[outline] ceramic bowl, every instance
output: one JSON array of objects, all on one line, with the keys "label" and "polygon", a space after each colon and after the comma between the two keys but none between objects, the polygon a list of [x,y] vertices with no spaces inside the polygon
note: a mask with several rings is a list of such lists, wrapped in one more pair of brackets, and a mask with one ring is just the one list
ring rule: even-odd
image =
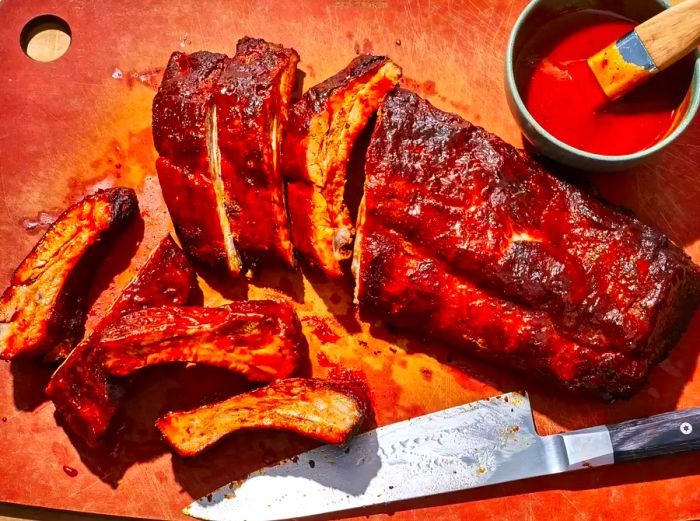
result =
[{"label": "ceramic bowl", "polygon": [[578,9],[599,9],[611,11],[635,20],[646,20],[669,6],[668,2],[661,0],[534,0],[522,12],[513,29],[508,43],[506,59],[506,91],[510,108],[526,139],[532,144],[536,151],[562,164],[580,169],[592,171],[614,171],[628,168],[647,160],[666,148],[686,130],[695,116],[700,106],[700,52],[695,50],[694,73],[690,83],[688,93],[668,134],[661,140],[651,147],[632,154],[611,156],[591,153],[571,146],[559,140],[543,128],[529,113],[520,94],[515,68],[521,49],[542,25],[566,12]]}]

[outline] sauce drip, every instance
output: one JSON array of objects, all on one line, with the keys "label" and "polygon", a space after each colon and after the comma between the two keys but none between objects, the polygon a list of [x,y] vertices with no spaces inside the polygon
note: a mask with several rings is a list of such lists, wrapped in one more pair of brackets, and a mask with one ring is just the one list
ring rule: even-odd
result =
[{"label": "sauce drip", "polygon": [[70,477],[76,477],[78,473],[79,472],[75,469],[66,465],[63,466],[63,471]]},{"label": "sauce drip", "polygon": [[358,395],[369,402],[373,402],[373,398],[367,378],[363,371],[346,368],[330,360],[324,352],[319,351],[317,355],[318,366],[329,369],[326,378],[330,380],[342,381],[353,389]]},{"label": "sauce drip", "polygon": [[615,102],[609,102],[587,63],[587,59],[633,29],[637,23],[612,13],[595,10],[580,10],[566,14],[542,26],[535,37],[524,46],[516,67],[519,83],[525,104],[531,115],[552,135],[573,147],[597,154],[620,155],[634,153],[650,147],[665,137],[670,130],[687,93],[692,73],[688,60],[683,60],[657,75],[648,82]]},{"label": "sauce drip", "polygon": [[335,343],[341,338],[330,327],[323,317],[309,317],[305,319],[306,323],[313,327],[312,333],[324,344],[331,343]]}]

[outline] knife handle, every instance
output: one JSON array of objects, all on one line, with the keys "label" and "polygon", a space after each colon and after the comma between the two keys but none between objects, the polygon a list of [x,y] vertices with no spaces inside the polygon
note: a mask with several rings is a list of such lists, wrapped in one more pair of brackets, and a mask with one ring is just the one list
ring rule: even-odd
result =
[{"label": "knife handle", "polygon": [[657,456],[668,455],[690,451],[700,450],[700,407],[665,413],[642,419],[638,419],[607,426],[609,431],[613,449],[615,463],[645,459]]}]

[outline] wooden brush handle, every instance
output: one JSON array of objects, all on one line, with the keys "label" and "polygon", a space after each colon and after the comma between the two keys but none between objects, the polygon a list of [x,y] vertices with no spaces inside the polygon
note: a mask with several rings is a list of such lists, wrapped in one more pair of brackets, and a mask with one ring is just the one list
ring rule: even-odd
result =
[{"label": "wooden brush handle", "polygon": [[673,454],[690,451],[700,450],[700,407],[696,408],[665,413],[643,419],[629,421],[607,426],[609,432],[616,463],[644,459],[657,456]]},{"label": "wooden brush handle", "polygon": [[663,70],[674,63],[700,45],[700,0],[685,0],[657,15],[636,27],[636,31],[659,70]]}]

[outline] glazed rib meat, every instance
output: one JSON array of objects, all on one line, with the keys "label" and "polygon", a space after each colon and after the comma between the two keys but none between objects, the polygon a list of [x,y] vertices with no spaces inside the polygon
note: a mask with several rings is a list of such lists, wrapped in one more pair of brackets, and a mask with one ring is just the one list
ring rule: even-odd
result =
[{"label": "glazed rib meat", "polygon": [[159,154],[156,167],[164,199],[185,252],[191,257],[211,266],[225,265],[230,271],[237,273],[240,269],[240,259],[233,244],[222,201],[223,186],[220,177],[215,173],[216,158],[212,158],[212,131],[211,112],[214,84],[223,65],[225,55],[206,52],[197,52],[190,55],[177,52],[170,57],[162,82],[153,102],[153,134],[155,147]]},{"label": "glazed rib meat", "polygon": [[296,68],[299,58],[296,51],[260,39],[244,38],[238,42],[236,56],[228,60],[218,79],[215,100],[221,175],[225,191],[227,214],[235,242],[247,267],[262,259],[276,258],[291,266],[294,262],[287,215],[280,161],[282,138],[287,125],[288,107],[295,80]]},{"label": "glazed rib meat", "polygon": [[188,55],[175,52],[171,57],[153,105],[153,131],[156,148],[160,156],[156,164],[163,194],[178,234],[188,255],[210,266],[226,266],[230,273],[237,275],[261,259],[276,258],[291,265],[293,261],[279,161],[280,145],[287,118],[287,108],[293,87],[298,56],[295,51],[257,39],[244,38],[238,43],[236,55],[232,58],[219,54],[199,52]]},{"label": "glazed rib meat", "polygon": [[400,68],[386,57],[363,55],[357,57],[342,71],[306,92],[300,101],[294,104],[290,112],[289,131],[285,141],[284,160],[284,173],[288,181],[287,194],[294,246],[312,265],[317,266],[330,277],[342,276],[341,261],[351,258],[354,235],[354,228],[344,200],[347,166],[353,144],[381,103],[385,96],[397,83],[401,75]]},{"label": "glazed rib meat", "polygon": [[380,316],[396,326],[415,329],[480,355],[557,381],[565,386],[606,395],[627,395],[639,389],[652,366],[672,347],[687,324],[700,299],[700,269],[663,234],[611,208],[553,176],[512,146],[457,116],[440,111],[411,92],[399,89],[386,98],[367,153],[365,196],[361,212],[355,262],[358,298],[363,316]]},{"label": "glazed rib meat", "polygon": [[126,188],[112,188],[89,195],[65,211],[47,231],[13,274],[10,284],[0,299],[0,358],[12,359],[20,355],[37,356],[54,349],[69,351],[82,337],[87,309],[86,297],[95,271],[95,266],[104,250],[98,243],[107,244],[111,235],[119,232],[138,212],[138,203],[134,191]]},{"label": "glazed rib meat", "polygon": [[367,398],[353,384],[340,380],[328,380],[295,378],[277,381],[270,385],[229,399],[219,403],[198,408],[190,411],[174,412],[158,420],[156,426],[177,453],[184,456],[196,456],[228,434],[244,429],[280,429],[289,430],[328,443],[342,444],[359,429],[364,422],[368,408]]},{"label": "glazed rib meat", "polygon": [[146,309],[124,316],[103,331],[98,342],[104,366],[108,373],[117,376],[126,376],[143,367],[170,362],[191,362],[218,366],[241,374],[251,381],[267,382],[290,376],[298,367],[306,346],[300,323],[291,305],[272,301],[240,301],[217,308],[189,307],[163,307]]},{"label": "glazed rib meat", "polygon": [[94,329],[91,335],[80,343],[52,376],[46,391],[53,402],[59,415],[64,419],[70,429],[92,446],[97,445],[117,410],[126,390],[122,384],[110,379],[103,367],[100,354],[96,347],[101,331],[114,321],[125,315],[150,306],[185,305],[197,287],[196,275],[183,253],[170,236],[166,236],[152,253],[133,279],[122,292]]}]

